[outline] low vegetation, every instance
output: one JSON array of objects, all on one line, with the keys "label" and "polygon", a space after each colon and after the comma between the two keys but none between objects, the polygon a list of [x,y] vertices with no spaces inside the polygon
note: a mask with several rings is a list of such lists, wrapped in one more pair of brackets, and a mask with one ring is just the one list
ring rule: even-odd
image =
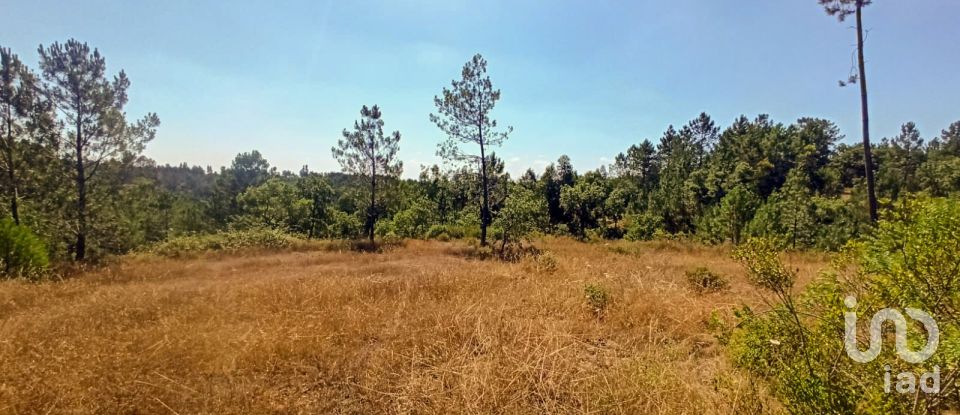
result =
[{"label": "low vegetation", "polygon": [[[0,412],[317,413],[597,413],[689,413],[718,414],[773,413],[780,405],[759,385],[730,366],[723,350],[704,328],[714,310],[729,311],[736,304],[762,305],[740,267],[725,250],[698,248],[684,253],[652,247],[638,247],[644,254],[622,257],[597,245],[552,238],[538,243],[564,272],[538,273],[523,262],[477,261],[450,252],[463,242],[412,241],[375,256],[346,250],[246,250],[242,254],[170,259],[139,255],[67,280],[35,283],[0,281]],[[730,276],[730,290],[714,295],[691,297],[683,282],[688,263],[699,263]],[[818,256],[790,253],[786,263],[799,270],[801,284],[826,265]],[[585,288],[589,283],[599,287],[590,301]],[[595,315],[593,307],[605,309],[602,320]]]},{"label": "low vegetation", "polygon": [[705,267],[700,267],[686,272],[687,281],[692,289],[699,293],[708,293],[720,291],[726,289],[729,284],[726,278],[712,271]]},{"label": "low vegetation", "polygon": [[174,237],[146,248],[146,252],[172,258],[188,256],[195,256],[203,253],[224,251],[229,252],[235,252],[243,250],[276,250],[288,247],[300,241],[296,238],[276,230],[266,229],[253,229],[240,231],[229,231],[202,235]]},{"label": "low vegetation", "polygon": [[29,229],[24,226],[16,225],[11,219],[0,219],[0,277],[16,277],[39,278],[49,266],[49,261],[45,244]]},{"label": "low vegetation", "polygon": [[[960,282],[960,258],[956,254],[960,246],[960,201],[938,199],[906,202],[884,216],[873,236],[849,246],[834,262],[832,267],[803,289],[797,287],[798,273],[783,263],[771,240],[752,240],[737,250],[736,256],[748,270],[748,279],[769,294],[765,308],[745,306],[735,311],[735,323],[718,337],[727,339],[733,362],[772,385],[772,390],[793,413],[811,414],[830,413],[870,413],[933,414],[960,407],[955,379],[957,375],[956,361],[960,361],[959,327],[956,318],[960,301],[956,287]],[[891,350],[892,341],[882,345],[889,350],[863,362],[854,361],[844,343],[845,313],[856,312],[862,328],[869,327],[872,315],[890,307],[897,309],[913,307],[930,314],[939,328],[939,345],[929,359],[911,362]],[[931,336],[930,328],[918,323],[903,327],[912,339],[906,346],[918,352]],[[852,332],[857,350],[872,348],[877,341],[864,328]],[[893,335],[893,324],[888,324],[884,332]],[[936,384],[930,375],[938,374]]]}]

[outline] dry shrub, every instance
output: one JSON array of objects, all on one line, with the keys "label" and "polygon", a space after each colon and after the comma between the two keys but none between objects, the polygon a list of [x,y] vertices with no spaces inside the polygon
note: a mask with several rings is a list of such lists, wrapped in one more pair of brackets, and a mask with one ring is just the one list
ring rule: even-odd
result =
[{"label": "dry shrub", "polygon": [[729,284],[726,278],[719,274],[712,271],[706,267],[700,267],[686,272],[687,281],[692,289],[699,293],[711,293],[721,291],[727,288]]},{"label": "dry shrub", "polygon": [[558,271],[559,265],[559,261],[553,253],[549,251],[543,251],[533,255],[528,256],[529,260],[529,269],[536,273],[543,274],[552,274]]}]

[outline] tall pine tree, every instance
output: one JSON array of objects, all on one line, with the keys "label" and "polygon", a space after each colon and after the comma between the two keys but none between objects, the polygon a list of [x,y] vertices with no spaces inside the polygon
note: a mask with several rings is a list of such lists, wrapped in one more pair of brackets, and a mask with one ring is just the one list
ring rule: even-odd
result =
[{"label": "tall pine tree", "polygon": [[344,130],[342,139],[340,139],[337,146],[332,148],[332,153],[341,165],[344,171],[364,177],[370,182],[370,196],[366,214],[366,232],[369,239],[373,243],[375,226],[379,215],[377,192],[377,181],[389,177],[399,177],[402,171],[402,162],[396,159],[401,136],[399,130],[384,136],[382,113],[378,106],[369,107],[363,106],[360,113],[362,117],[356,122],[352,131]]},{"label": "tall pine tree", "polygon": [[[480,223],[481,227],[481,245],[487,245],[487,228],[492,221],[490,205],[490,182],[487,153],[491,148],[499,146],[507,139],[513,127],[508,127],[503,131],[498,131],[497,122],[490,115],[501,95],[500,90],[495,90],[487,73],[487,61],[479,53],[463,66],[461,80],[452,80],[450,89],[444,88],[440,96],[433,98],[439,114],[430,114],[430,120],[447,135],[447,140],[440,144],[437,154],[447,159],[465,162],[469,165],[478,165],[481,189]],[[459,144],[476,144],[479,148],[479,154],[465,152]]]},{"label": "tall pine tree", "polygon": [[46,48],[39,48],[41,70],[47,83],[45,92],[60,110],[69,129],[68,156],[73,160],[76,196],[75,207],[75,230],[76,240],[73,250],[76,260],[85,260],[87,249],[87,237],[90,225],[88,206],[89,187],[95,183],[96,176],[104,162],[143,152],[146,143],[154,138],[159,119],[155,114],[151,113],[135,123],[129,125],[125,119],[124,107],[127,102],[127,90],[131,83],[122,70],[111,80],[107,79],[105,59],[96,48],[92,50],[87,44],[71,39],[63,44],[55,43]]}]

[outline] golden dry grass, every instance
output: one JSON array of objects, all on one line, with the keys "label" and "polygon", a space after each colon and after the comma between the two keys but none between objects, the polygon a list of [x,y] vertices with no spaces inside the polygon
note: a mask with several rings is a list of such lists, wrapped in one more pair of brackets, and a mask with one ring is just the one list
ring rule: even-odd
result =
[{"label": "golden dry grass", "polygon": [[[537,272],[531,264],[470,260],[456,254],[458,243],[416,242],[383,254],[323,252],[280,252],[187,259],[130,258],[66,281],[35,284],[11,281],[0,282],[0,413],[559,413],[730,414],[771,412],[775,406],[759,386],[732,370],[704,324],[711,312],[758,300],[726,249],[666,244],[615,244],[628,254],[612,252],[611,246],[550,239],[540,245],[554,253],[560,266],[553,274]],[[686,286],[684,272],[701,265],[731,278],[729,291],[698,296]],[[612,295],[613,303],[601,320],[585,303],[584,285],[600,284]],[[824,258],[798,255],[788,258],[806,280],[823,266]]]}]

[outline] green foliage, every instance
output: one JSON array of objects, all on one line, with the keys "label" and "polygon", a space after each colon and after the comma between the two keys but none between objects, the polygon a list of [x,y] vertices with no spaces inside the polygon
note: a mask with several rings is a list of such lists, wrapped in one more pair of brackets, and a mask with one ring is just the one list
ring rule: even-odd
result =
[{"label": "green foliage", "polygon": [[112,178],[97,176],[105,162],[113,161],[121,156],[134,157],[143,151],[146,144],[154,138],[160,122],[158,116],[153,113],[148,114],[141,120],[128,124],[124,107],[128,100],[127,91],[131,83],[122,70],[110,80],[106,73],[106,61],[99,51],[75,39],[71,39],[62,44],[56,42],[46,47],[40,47],[40,68],[45,80],[44,93],[61,112],[67,121],[69,144],[63,147],[68,151],[67,159],[76,161],[70,174],[75,178],[75,201],[72,218],[76,224],[75,229],[76,241],[73,248],[77,261],[86,259],[87,236],[97,231],[90,226],[97,222],[89,208],[88,193],[97,185]]},{"label": "green foliage", "polygon": [[868,213],[863,207],[866,202],[862,199],[836,199],[817,196],[813,198],[815,227],[813,248],[830,251],[837,251],[850,241],[861,235],[866,235],[871,227]]},{"label": "green foliage", "polygon": [[448,239],[452,237],[449,232],[447,226],[443,225],[431,225],[425,235],[425,239]]},{"label": "green foliage", "polygon": [[585,238],[587,229],[596,227],[604,216],[604,209],[609,190],[606,182],[603,177],[594,171],[578,180],[575,185],[562,187],[560,193],[560,203],[570,220],[569,227],[572,234],[581,238]]},{"label": "green foliage", "polygon": [[272,178],[260,185],[249,188],[236,197],[240,210],[240,216],[233,220],[243,225],[240,227],[265,227],[286,232],[292,232],[307,233],[309,226],[312,201],[302,197],[295,185],[278,178]]},{"label": "green foliage", "polygon": [[772,194],[764,204],[759,207],[747,228],[747,234],[776,240],[780,247],[799,248],[808,248],[814,246],[816,242],[817,222],[815,214],[816,206],[808,188],[810,181],[802,170],[794,169],[788,175],[787,181],[784,186]]},{"label": "green foliage", "polygon": [[342,239],[354,239],[359,237],[363,229],[363,223],[357,216],[335,209],[331,209],[327,212],[330,219],[326,234],[328,237]]},{"label": "green foliage", "polygon": [[[690,126],[697,125],[695,120],[678,133],[671,124],[664,133],[658,148],[658,157],[660,162],[659,175],[659,186],[652,197],[655,202],[652,206],[661,216],[665,230],[670,233],[692,232],[696,215],[700,209],[696,182],[691,180],[703,161],[704,144],[696,137]],[[712,123],[708,117],[699,122],[708,124],[697,129],[707,128],[713,130]],[[715,135],[715,131],[703,131],[702,134]]]},{"label": "green foliage", "polygon": [[960,157],[956,156],[939,154],[929,160],[920,167],[918,174],[921,187],[934,196],[945,196],[960,192]]},{"label": "green foliage", "polygon": [[417,198],[405,209],[395,214],[392,219],[395,235],[406,238],[422,238],[427,234],[435,220],[436,205],[430,201],[423,198]]},{"label": "green foliage", "polygon": [[796,279],[795,273],[787,269],[780,260],[777,245],[768,239],[752,238],[734,251],[734,258],[741,262],[748,272],[748,277],[751,282],[775,293],[784,295],[789,294]]},{"label": "green foliage", "polygon": [[352,131],[344,130],[343,137],[331,151],[345,172],[364,177],[369,183],[369,196],[366,211],[365,227],[369,240],[373,242],[376,224],[379,218],[381,205],[378,198],[378,182],[382,183],[384,178],[398,178],[402,171],[402,162],[396,159],[401,137],[399,130],[385,136],[383,129],[384,123],[380,109],[377,105],[369,108],[365,104],[360,111],[361,119],[355,122]]},{"label": "green foliage", "polygon": [[[353,239],[371,230],[382,238],[486,238],[488,227],[503,251],[537,231],[583,239],[697,238],[710,243],[734,242],[751,236],[771,239],[778,248],[835,250],[871,229],[865,210],[863,146],[839,144],[839,129],[827,119],[802,118],[787,126],[762,114],[752,119],[742,116],[723,130],[705,113],[678,128],[668,127],[657,144],[644,139],[615,157],[613,164],[580,174],[565,154],[539,174],[530,169],[516,182],[510,178],[504,161],[492,152],[507,138],[511,128],[499,128],[492,115],[500,96],[487,75],[487,63],[479,54],[467,62],[457,80],[435,97],[436,111],[430,118],[447,136],[438,153],[460,166],[445,172],[438,165],[423,169],[418,180],[401,180],[398,150],[399,133],[385,134],[379,107],[363,107],[360,118],[332,151],[346,173],[278,172],[256,149],[236,155],[230,166],[218,169],[181,166],[159,166],[139,154],[154,136],[159,120],[154,114],[130,123],[123,112],[130,83],[122,71],[113,80],[107,79],[105,59],[93,48],[74,40],[41,48],[38,77],[8,50],[3,50],[3,106],[0,149],[4,170],[0,181],[5,197],[0,212],[32,228],[49,247],[54,260],[120,254],[178,236],[263,227],[319,238]],[[926,143],[915,124],[907,122],[898,135],[875,146],[880,192],[895,201],[919,194],[946,196],[960,191],[960,121]]]},{"label": "green foliage", "polygon": [[604,286],[597,284],[587,284],[584,288],[584,293],[587,305],[593,314],[599,318],[602,318],[606,313],[608,308],[612,302],[612,298],[608,291]]},{"label": "green foliage", "polygon": [[[496,120],[490,114],[501,97],[501,91],[494,88],[490,78],[487,74],[487,60],[478,54],[465,64],[461,73],[461,79],[451,81],[451,88],[443,88],[441,95],[434,98],[437,114],[430,114],[430,119],[448,138],[438,146],[438,154],[448,160],[456,162],[466,162],[469,168],[477,168],[477,174],[480,178],[480,230],[481,246],[486,244],[487,227],[493,222],[491,207],[491,174],[495,169],[490,168],[489,152],[503,143],[512,131],[512,126],[500,131]],[[466,152],[462,149],[461,144],[473,144],[478,146],[477,152]]]},{"label": "green foliage", "polygon": [[662,225],[661,218],[656,215],[648,213],[640,213],[642,214],[631,215],[626,218],[627,223],[624,238],[630,241],[644,241],[653,239],[657,231],[661,229]]},{"label": "green foliage", "polygon": [[280,231],[271,229],[252,229],[248,230],[229,231],[212,234],[174,237],[148,247],[147,252],[157,255],[168,257],[182,257],[196,255],[207,252],[223,251],[234,252],[247,249],[280,249],[288,247],[294,242],[294,238]]},{"label": "green foliage", "polygon": [[960,298],[954,288],[960,286],[960,238],[960,199],[915,199],[902,201],[895,210],[886,213],[873,236],[863,245],[863,259],[860,264],[863,272],[870,276],[870,281],[883,300],[892,302],[896,305],[930,307],[939,315],[947,316],[960,309]]},{"label": "green foliage", "polygon": [[504,244],[510,241],[520,243],[534,232],[544,228],[547,220],[547,206],[544,200],[531,190],[521,186],[512,186],[509,196],[500,210],[499,215],[492,225],[502,232],[501,238]]},{"label": "green foliage", "polygon": [[10,218],[5,218],[0,221],[0,267],[2,267],[2,275],[9,277],[37,277],[48,268],[49,262],[46,245],[28,228],[21,225],[16,225]]},{"label": "green foliage", "polygon": [[[746,266],[751,281],[775,295],[770,310],[762,313],[745,307],[736,311],[736,325],[717,325],[729,341],[729,349],[735,363],[769,382],[791,413],[936,413],[959,404],[956,386],[951,382],[941,383],[940,394],[884,392],[884,373],[891,370],[894,384],[899,372],[928,373],[939,367],[941,379],[956,377],[955,363],[960,358],[959,325],[951,316],[960,311],[960,301],[955,288],[960,282],[960,260],[956,254],[960,246],[960,199],[921,199],[900,201],[896,209],[885,215],[872,235],[847,247],[836,259],[834,269],[811,284],[798,296],[791,290],[797,275],[782,265],[774,242],[752,239],[738,249],[735,256]],[[844,313],[852,310],[842,300],[849,295],[856,295],[855,310],[863,327],[876,312],[889,307],[900,309],[911,307],[926,311],[936,319],[940,330],[940,346],[931,358],[919,364],[908,365],[888,350],[869,363],[857,363],[846,356],[843,342]],[[927,334],[922,328],[908,326],[913,350],[918,349]],[[861,331],[859,349],[867,342],[865,331]]]},{"label": "green foliage", "polygon": [[687,270],[686,275],[687,281],[693,290],[699,293],[708,293],[721,291],[727,288],[729,284],[728,280],[723,276],[712,271],[705,267],[699,267],[693,270]]},{"label": "green foliage", "polygon": [[756,194],[742,186],[737,186],[721,199],[720,205],[706,214],[698,224],[698,235],[702,240],[713,243],[719,243],[728,240],[735,244],[739,244],[746,228],[759,204]]}]

